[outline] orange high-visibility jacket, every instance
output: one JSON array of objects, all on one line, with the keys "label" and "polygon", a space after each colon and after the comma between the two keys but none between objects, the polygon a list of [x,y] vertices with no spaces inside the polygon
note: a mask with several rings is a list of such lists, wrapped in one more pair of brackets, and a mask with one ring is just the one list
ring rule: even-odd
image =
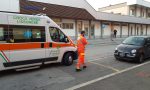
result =
[{"label": "orange high-visibility jacket", "polygon": [[83,53],[84,53],[85,47],[86,46],[88,42],[87,42],[86,38],[81,35],[80,36],[77,41],[77,44],[78,52]]}]

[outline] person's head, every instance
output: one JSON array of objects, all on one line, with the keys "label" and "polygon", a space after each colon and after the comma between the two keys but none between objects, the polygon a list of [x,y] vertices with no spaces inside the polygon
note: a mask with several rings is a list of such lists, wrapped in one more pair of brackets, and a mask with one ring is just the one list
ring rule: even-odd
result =
[{"label": "person's head", "polygon": [[85,31],[81,31],[81,35],[84,36],[85,36]]}]

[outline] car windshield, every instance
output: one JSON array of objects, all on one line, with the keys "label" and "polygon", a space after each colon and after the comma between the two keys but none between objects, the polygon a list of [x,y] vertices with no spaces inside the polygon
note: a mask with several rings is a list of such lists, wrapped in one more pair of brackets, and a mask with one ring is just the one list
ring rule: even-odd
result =
[{"label": "car windshield", "polygon": [[130,37],[126,39],[123,41],[123,44],[132,45],[140,46],[144,44],[144,37]]}]

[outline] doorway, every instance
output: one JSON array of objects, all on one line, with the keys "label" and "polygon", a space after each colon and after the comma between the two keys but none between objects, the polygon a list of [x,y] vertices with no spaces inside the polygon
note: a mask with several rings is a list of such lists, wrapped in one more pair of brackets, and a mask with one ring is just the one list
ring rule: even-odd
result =
[{"label": "doorway", "polygon": [[91,32],[90,32],[92,40],[94,37],[95,39],[95,25],[93,25],[95,24],[91,25]]}]

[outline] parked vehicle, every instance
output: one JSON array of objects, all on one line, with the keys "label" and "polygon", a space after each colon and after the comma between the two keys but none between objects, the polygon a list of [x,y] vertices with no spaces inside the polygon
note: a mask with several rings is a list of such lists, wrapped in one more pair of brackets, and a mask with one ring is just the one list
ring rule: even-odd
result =
[{"label": "parked vehicle", "polygon": [[138,62],[140,63],[144,62],[145,59],[150,57],[150,37],[146,36],[133,36],[126,38],[123,42],[123,43],[117,46],[115,50],[114,55],[116,59],[130,60],[134,61],[133,60]]},{"label": "parked vehicle", "polygon": [[0,65],[0,71],[2,70],[13,69],[17,69],[29,67],[39,66],[43,64],[45,64],[57,62],[61,62],[65,65],[70,65],[74,62],[72,61],[77,59],[77,52],[76,54],[77,49],[72,40],[62,32],[61,28],[52,20],[48,17],[47,16],[27,15],[20,14],[6,13],[2,13],[1,11],[0,16]]}]

